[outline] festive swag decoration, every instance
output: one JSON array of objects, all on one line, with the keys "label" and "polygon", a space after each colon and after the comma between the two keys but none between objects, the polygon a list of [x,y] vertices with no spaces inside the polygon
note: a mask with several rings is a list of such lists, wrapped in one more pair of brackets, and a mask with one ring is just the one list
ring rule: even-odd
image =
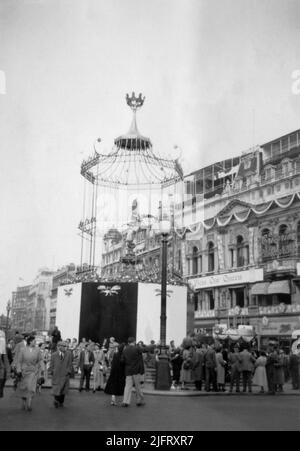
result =
[{"label": "festive swag decoration", "polygon": [[253,213],[258,216],[262,216],[275,205],[282,209],[286,209],[290,207],[295,201],[300,201],[300,192],[293,194],[289,196],[285,196],[279,199],[276,199],[264,204],[250,207],[246,210],[242,212],[232,214],[224,218],[217,217],[206,220],[202,223],[199,221],[198,226],[195,224],[182,228],[177,229],[175,226],[175,232],[179,238],[183,238],[186,233],[196,234],[200,229],[203,225],[206,231],[212,229],[216,224],[220,227],[225,227],[234,219],[240,223],[243,223],[247,221],[251,213]]}]

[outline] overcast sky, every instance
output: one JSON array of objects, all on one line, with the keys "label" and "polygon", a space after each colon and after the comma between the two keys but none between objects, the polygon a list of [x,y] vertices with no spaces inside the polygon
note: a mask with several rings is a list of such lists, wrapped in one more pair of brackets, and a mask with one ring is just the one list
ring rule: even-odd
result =
[{"label": "overcast sky", "polygon": [[133,90],[146,96],[146,102],[138,117],[139,131],[152,139],[154,149],[165,155],[175,157],[174,144],[183,149],[186,171],[239,154],[253,145],[263,143],[300,127],[300,96],[292,92],[293,72],[300,69],[300,1],[275,0],[0,0],[0,112],[1,194],[0,313],[5,311],[5,306],[12,290],[19,284],[31,282],[40,266],[56,267],[71,262],[79,263],[80,241],[76,231],[82,212],[82,180],[80,174],[80,161],[92,153],[94,139],[102,137],[102,151],[110,151],[115,137],[128,130],[132,118],[124,99],[126,93]]}]

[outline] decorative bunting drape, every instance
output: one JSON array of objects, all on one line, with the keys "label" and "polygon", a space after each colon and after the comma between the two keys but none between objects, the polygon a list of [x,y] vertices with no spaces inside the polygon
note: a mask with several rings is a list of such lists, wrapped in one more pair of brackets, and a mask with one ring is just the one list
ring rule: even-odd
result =
[{"label": "decorative bunting drape", "polygon": [[260,216],[266,213],[272,206],[276,205],[283,209],[289,208],[296,199],[300,200],[300,192],[294,194],[289,196],[285,196],[280,199],[273,200],[263,205],[259,206],[252,206],[246,211],[238,213],[234,213],[224,219],[218,218],[218,217],[206,220],[202,223],[194,224],[190,226],[181,228],[175,229],[176,234],[182,239],[186,232],[197,234],[200,230],[202,225],[206,231],[211,230],[216,224],[220,227],[226,227],[234,217],[238,222],[243,223],[248,220],[249,217],[252,212],[257,215]]}]

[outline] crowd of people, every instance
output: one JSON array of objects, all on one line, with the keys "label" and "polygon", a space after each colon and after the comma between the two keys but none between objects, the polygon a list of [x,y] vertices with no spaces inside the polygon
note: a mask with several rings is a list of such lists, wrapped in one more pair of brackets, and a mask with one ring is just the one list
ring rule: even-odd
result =
[{"label": "crowd of people", "polygon": [[235,389],[236,393],[242,391],[251,393],[253,385],[260,387],[261,394],[267,392],[273,395],[277,392],[283,392],[283,385],[291,378],[293,389],[299,389],[300,359],[300,344],[297,348],[297,354],[288,355],[275,344],[270,343],[266,351],[253,350],[245,343],[231,345],[230,349],[219,343],[212,344],[194,343],[187,344],[184,348],[175,348],[171,342],[170,351],[170,358],[173,370],[173,378],[175,386],[183,388],[194,381],[196,389],[201,391],[203,384],[206,391],[226,391],[225,385],[228,383],[230,393]]},{"label": "crowd of people", "polygon": [[252,392],[253,385],[259,387],[261,393],[275,394],[283,392],[283,385],[291,379],[293,389],[300,389],[300,344],[295,354],[288,355],[275,344],[270,343],[266,351],[253,350],[245,343],[225,346],[218,342],[207,344],[191,338],[185,339],[179,348],[172,342],[163,352],[160,345],[152,341],[147,345],[130,337],[126,343],[118,343],[113,336],[100,344],[83,338],[78,342],[76,338],[63,340],[57,326],[50,336],[38,344],[34,335],[17,333],[6,345],[4,332],[0,330],[0,398],[3,397],[5,382],[9,377],[13,377],[16,396],[22,399],[22,409],[31,411],[33,396],[40,391],[45,382],[51,379],[55,408],[62,407],[69,389],[71,378],[79,378],[79,391],[103,391],[111,396],[111,406],[129,407],[134,386],[137,406],[145,405],[143,391],[144,376],[146,368],[156,368],[155,388],[169,390],[190,389],[220,392],[225,392],[227,387],[230,392]]},{"label": "crowd of people", "polygon": [[142,388],[142,381],[144,373],[144,366],[143,353],[141,347],[137,346],[134,338],[130,336],[126,344],[118,344],[113,337],[107,339],[100,345],[84,338],[78,343],[76,339],[70,339],[62,340],[60,333],[56,327],[52,336],[38,344],[33,334],[22,334],[16,333],[15,337],[6,344],[4,331],[0,331],[0,398],[3,397],[3,392],[6,380],[11,376],[14,380],[14,387],[16,394],[22,401],[22,410],[32,411],[32,400],[36,393],[41,391],[42,386],[47,380],[51,379],[55,408],[63,407],[70,385],[70,380],[78,375],[80,379],[79,384],[79,392],[91,390],[91,378],[93,394],[102,390],[111,395],[111,405],[116,406],[128,407],[131,403],[132,392],[135,387],[136,405],[142,407],[145,403]]}]

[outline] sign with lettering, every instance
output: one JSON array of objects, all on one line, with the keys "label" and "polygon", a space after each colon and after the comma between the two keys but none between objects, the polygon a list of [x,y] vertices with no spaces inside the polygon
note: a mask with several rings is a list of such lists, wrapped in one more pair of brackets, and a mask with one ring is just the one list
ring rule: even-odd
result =
[{"label": "sign with lettering", "polygon": [[221,274],[209,276],[205,276],[200,278],[190,279],[189,282],[190,286],[195,290],[229,285],[236,285],[240,284],[253,283],[264,280],[264,276],[263,269],[250,269],[250,270]]},{"label": "sign with lettering", "polygon": [[294,317],[284,318],[272,318],[265,322],[263,317],[260,327],[260,331],[261,335],[283,335],[292,336],[293,331],[299,328],[299,317]]}]

